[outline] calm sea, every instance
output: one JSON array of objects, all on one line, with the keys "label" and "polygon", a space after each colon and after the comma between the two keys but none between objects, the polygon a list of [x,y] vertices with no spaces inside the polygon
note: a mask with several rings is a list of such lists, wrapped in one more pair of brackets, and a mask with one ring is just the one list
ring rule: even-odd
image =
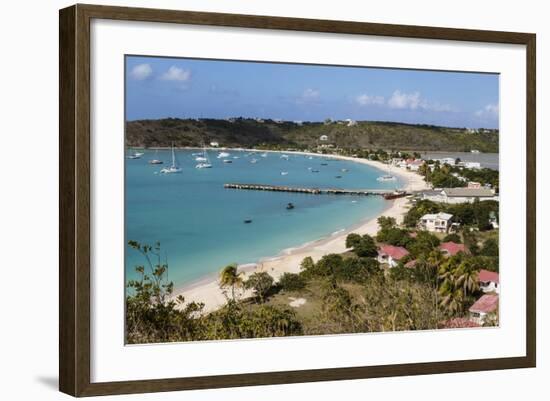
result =
[{"label": "calm sea", "polygon": [[[329,160],[322,157],[308,158],[302,155],[290,155],[288,160],[280,158],[281,153],[270,153],[264,158],[258,153],[248,157],[248,152],[230,151],[232,163],[227,164],[216,158],[218,152],[208,152],[214,168],[198,170],[194,167],[196,163],[191,150],[176,151],[183,173],[163,175],[158,173],[162,167],[170,164],[171,153],[167,150],[148,150],[141,159],[126,160],[125,215],[126,239],[151,244],[159,240],[170,265],[169,277],[178,286],[218,271],[229,263],[252,263],[263,257],[274,256],[283,251],[333,234],[380,213],[389,205],[380,197],[314,195],[225,189],[222,184],[231,182],[299,186],[303,187],[386,188],[391,189],[400,186],[399,182],[379,182],[375,179],[384,173],[372,167],[347,161]],[[141,256],[127,246],[126,255],[127,278],[134,277],[134,265],[143,263]],[[148,161],[153,158],[164,160],[164,165],[149,165]],[[285,208],[290,201],[296,206],[292,211]],[[259,160],[255,165],[249,161],[253,158]],[[252,223],[244,224],[244,219],[252,219]]]}]

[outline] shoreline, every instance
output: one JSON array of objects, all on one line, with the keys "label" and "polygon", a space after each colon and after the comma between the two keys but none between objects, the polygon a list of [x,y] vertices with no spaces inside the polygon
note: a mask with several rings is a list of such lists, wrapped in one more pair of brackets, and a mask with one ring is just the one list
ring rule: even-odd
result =
[{"label": "shoreline", "polygon": [[[246,277],[255,272],[267,272],[277,281],[283,273],[298,273],[300,269],[300,263],[306,257],[311,256],[315,262],[328,253],[342,253],[346,251],[345,240],[348,234],[352,232],[362,235],[366,234],[375,235],[378,230],[377,218],[381,216],[394,217],[399,225],[402,221],[403,217],[407,210],[409,200],[405,198],[399,198],[388,202],[388,207],[375,216],[361,221],[343,230],[328,234],[316,240],[283,250],[277,255],[260,258],[257,262],[238,266],[238,271]],[[226,303],[226,297],[218,285],[218,272],[204,276],[174,289],[172,297],[183,296],[186,303],[194,301],[204,303],[204,312],[208,313],[220,308]],[[388,167],[381,162],[338,155],[322,154],[300,151],[271,151],[252,149],[226,149],[225,150],[232,150],[280,153],[331,158],[365,164],[383,171]],[[422,177],[414,172],[393,168],[392,174],[398,176],[403,183],[402,189],[410,192],[426,189],[427,185]],[[239,291],[240,298],[251,296],[251,291]],[[209,148],[220,150],[222,148]]]}]

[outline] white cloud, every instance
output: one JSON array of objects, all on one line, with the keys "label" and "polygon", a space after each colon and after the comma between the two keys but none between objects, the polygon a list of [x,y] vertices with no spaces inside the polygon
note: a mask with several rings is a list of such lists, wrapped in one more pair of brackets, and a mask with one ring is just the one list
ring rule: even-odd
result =
[{"label": "white cloud", "polygon": [[148,64],[140,64],[133,67],[130,73],[130,75],[133,79],[138,80],[144,80],[151,76],[153,71],[151,66]]},{"label": "white cloud", "polygon": [[447,104],[443,104],[438,102],[430,102],[421,96],[420,92],[407,93],[396,90],[388,100],[387,105],[393,109],[420,110],[442,112],[452,112],[457,111],[455,108]]},{"label": "white cloud", "polygon": [[308,88],[303,91],[301,95],[296,98],[296,104],[314,103],[318,102],[320,98],[320,91],[315,89],[309,88]]},{"label": "white cloud", "polygon": [[171,66],[161,77],[162,80],[175,81],[184,82],[188,81],[191,77],[191,72],[192,71],[181,68],[175,66]]},{"label": "white cloud", "polygon": [[406,109],[415,110],[422,106],[422,102],[419,92],[409,93],[403,93],[397,89],[392,95],[388,101],[388,107],[395,109]]},{"label": "white cloud", "polygon": [[476,111],[475,114],[478,117],[484,118],[489,117],[495,118],[498,117],[499,111],[499,105],[497,104],[487,104],[484,108]]},{"label": "white cloud", "polygon": [[355,100],[358,104],[362,106],[375,105],[382,105],[386,102],[385,101],[384,97],[380,96],[362,94],[358,96],[357,96]]}]

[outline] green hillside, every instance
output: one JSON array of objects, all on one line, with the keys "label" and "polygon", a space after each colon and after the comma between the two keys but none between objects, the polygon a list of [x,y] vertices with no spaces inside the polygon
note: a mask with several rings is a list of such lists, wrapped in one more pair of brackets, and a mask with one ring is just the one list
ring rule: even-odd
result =
[{"label": "green hillside", "polygon": [[[466,129],[384,122],[359,122],[351,126],[345,121],[327,123],[317,122],[296,123],[292,122],[278,122],[271,120],[260,121],[241,118],[228,120],[216,119],[169,119],[131,121],[126,123],[126,145],[130,147],[166,147],[173,143],[176,147],[197,146],[214,141],[225,147],[243,147],[313,149],[321,145],[331,145],[342,148],[353,148],[399,150],[444,151],[468,151],[475,149],[485,152],[498,152],[498,130],[484,130],[472,133]],[[324,142],[320,139],[324,134],[328,137]]]}]

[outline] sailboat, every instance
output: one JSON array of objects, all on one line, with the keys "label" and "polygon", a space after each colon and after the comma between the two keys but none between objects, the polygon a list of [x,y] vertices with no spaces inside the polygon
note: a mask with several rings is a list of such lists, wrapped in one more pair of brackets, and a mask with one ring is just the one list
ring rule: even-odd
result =
[{"label": "sailboat", "polygon": [[176,158],[173,143],[171,149],[172,155],[172,163],[170,167],[163,168],[160,172],[164,174],[182,173],[182,170]]},{"label": "sailboat", "polygon": [[[163,161],[156,158],[149,160],[148,164],[155,165],[163,164]],[[155,158],[158,152],[158,148],[155,152]]]},{"label": "sailboat", "polygon": [[[212,164],[210,162],[206,148],[204,144],[203,145],[203,156],[200,161],[195,167],[195,168],[199,169],[208,168],[212,168]],[[196,158],[197,161],[199,161],[199,158]]]},{"label": "sailboat", "polygon": [[390,170],[391,166],[388,166],[388,173],[377,178],[377,181],[382,182],[391,181],[395,181],[396,179],[396,177],[390,174]]},{"label": "sailboat", "polygon": [[126,157],[129,159],[140,159],[142,157],[144,153],[135,151]]}]

